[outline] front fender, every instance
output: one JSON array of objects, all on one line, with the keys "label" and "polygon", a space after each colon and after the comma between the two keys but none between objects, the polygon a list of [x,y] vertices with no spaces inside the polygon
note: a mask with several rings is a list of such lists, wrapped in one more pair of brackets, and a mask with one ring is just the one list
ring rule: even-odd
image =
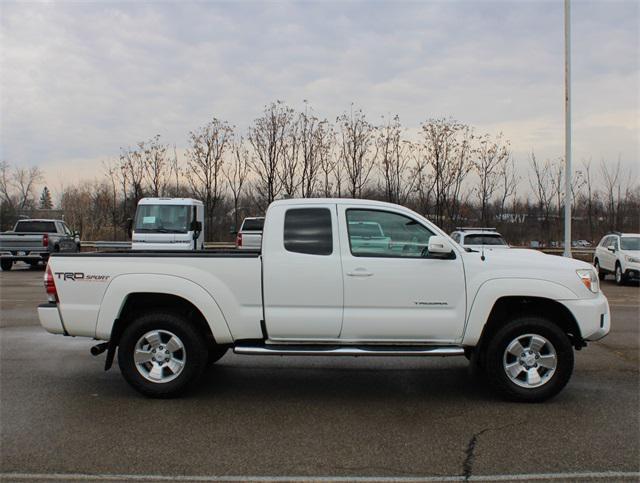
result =
[{"label": "front fender", "polygon": [[471,303],[465,327],[462,344],[468,346],[475,346],[479,340],[485,325],[495,304],[500,298],[510,296],[537,297],[555,300],[574,300],[578,298],[575,293],[566,287],[557,283],[546,280],[535,279],[502,278],[488,280],[479,287]]},{"label": "front fender", "polygon": [[136,293],[153,293],[173,295],[183,298],[192,304],[201,312],[208,324],[217,343],[223,344],[232,342],[232,338],[229,328],[222,312],[216,301],[205,289],[193,282],[177,276],[153,274],[126,274],[115,277],[110,283],[105,293],[101,304],[96,326],[96,339],[109,340],[114,322],[119,316],[129,295]]}]

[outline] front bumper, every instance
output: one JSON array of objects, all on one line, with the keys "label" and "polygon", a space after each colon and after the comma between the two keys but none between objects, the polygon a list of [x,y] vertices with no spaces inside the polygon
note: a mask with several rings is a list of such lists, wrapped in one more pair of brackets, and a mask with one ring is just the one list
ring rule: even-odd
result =
[{"label": "front bumper", "polygon": [[625,278],[629,281],[640,281],[640,269],[636,268],[627,268],[624,274]]},{"label": "front bumper", "polygon": [[596,297],[590,299],[568,300],[561,301],[571,312],[575,318],[581,332],[582,338],[586,341],[595,341],[603,338],[609,333],[611,323],[609,305],[607,299],[602,292],[599,292]]},{"label": "front bumper", "polygon": [[59,312],[58,307],[55,303],[46,303],[38,306],[38,317],[43,328],[49,332],[55,334],[62,334],[67,335],[66,329],[65,329]]}]

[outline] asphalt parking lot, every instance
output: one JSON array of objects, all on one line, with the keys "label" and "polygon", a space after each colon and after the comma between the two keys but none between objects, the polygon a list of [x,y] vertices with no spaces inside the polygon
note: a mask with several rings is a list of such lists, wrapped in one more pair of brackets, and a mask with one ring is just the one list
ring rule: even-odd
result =
[{"label": "asphalt parking lot", "polygon": [[342,481],[377,478],[382,481],[529,480],[533,479],[637,481],[640,477],[640,391],[639,364],[640,287],[617,287],[610,280],[602,283],[612,308],[612,334],[577,353],[574,376],[565,390],[549,403],[530,405],[503,402],[468,372],[466,359],[392,358],[288,358],[227,355],[207,373],[200,387],[181,400],[147,400],[130,389],[116,368],[103,372],[104,356],[91,357],[88,350],[95,342],[47,334],[39,325],[35,307],[45,299],[41,271],[24,267],[0,274],[0,479],[7,481],[88,480],[194,480],[277,481],[324,477]]}]

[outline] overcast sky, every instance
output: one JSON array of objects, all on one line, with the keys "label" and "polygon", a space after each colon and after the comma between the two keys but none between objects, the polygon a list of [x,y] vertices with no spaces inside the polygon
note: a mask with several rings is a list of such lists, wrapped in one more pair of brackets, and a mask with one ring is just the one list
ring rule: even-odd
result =
[{"label": "overcast sky", "polygon": [[[200,2],[99,2],[21,3],[1,2],[0,72],[1,158],[17,165],[39,164],[50,176],[70,180],[99,173],[100,160],[117,157],[120,148],[160,133],[164,142],[185,148],[188,132],[216,116],[245,129],[268,102],[279,99],[299,108],[306,98],[319,115],[333,120],[354,102],[375,122],[383,115],[399,114],[404,126],[415,129],[427,118],[446,116],[471,124],[480,132],[502,132],[511,140],[517,160],[524,165],[532,148],[543,158],[563,156],[563,3],[559,1],[452,2]],[[574,158],[623,160],[628,167],[639,164],[640,2],[634,1],[572,1],[574,104]]]}]

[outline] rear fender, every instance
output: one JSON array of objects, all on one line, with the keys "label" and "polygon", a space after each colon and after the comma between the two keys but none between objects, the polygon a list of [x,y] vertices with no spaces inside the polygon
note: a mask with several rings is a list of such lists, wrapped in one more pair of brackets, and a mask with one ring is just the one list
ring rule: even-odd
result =
[{"label": "rear fender", "polygon": [[195,306],[203,315],[217,343],[222,344],[231,343],[233,340],[228,325],[220,308],[214,298],[204,288],[184,278],[168,275],[146,274],[129,274],[115,277],[111,282],[105,293],[101,304],[96,327],[96,339],[109,340],[115,320],[119,317],[129,295],[141,292],[173,295],[183,298]]}]

